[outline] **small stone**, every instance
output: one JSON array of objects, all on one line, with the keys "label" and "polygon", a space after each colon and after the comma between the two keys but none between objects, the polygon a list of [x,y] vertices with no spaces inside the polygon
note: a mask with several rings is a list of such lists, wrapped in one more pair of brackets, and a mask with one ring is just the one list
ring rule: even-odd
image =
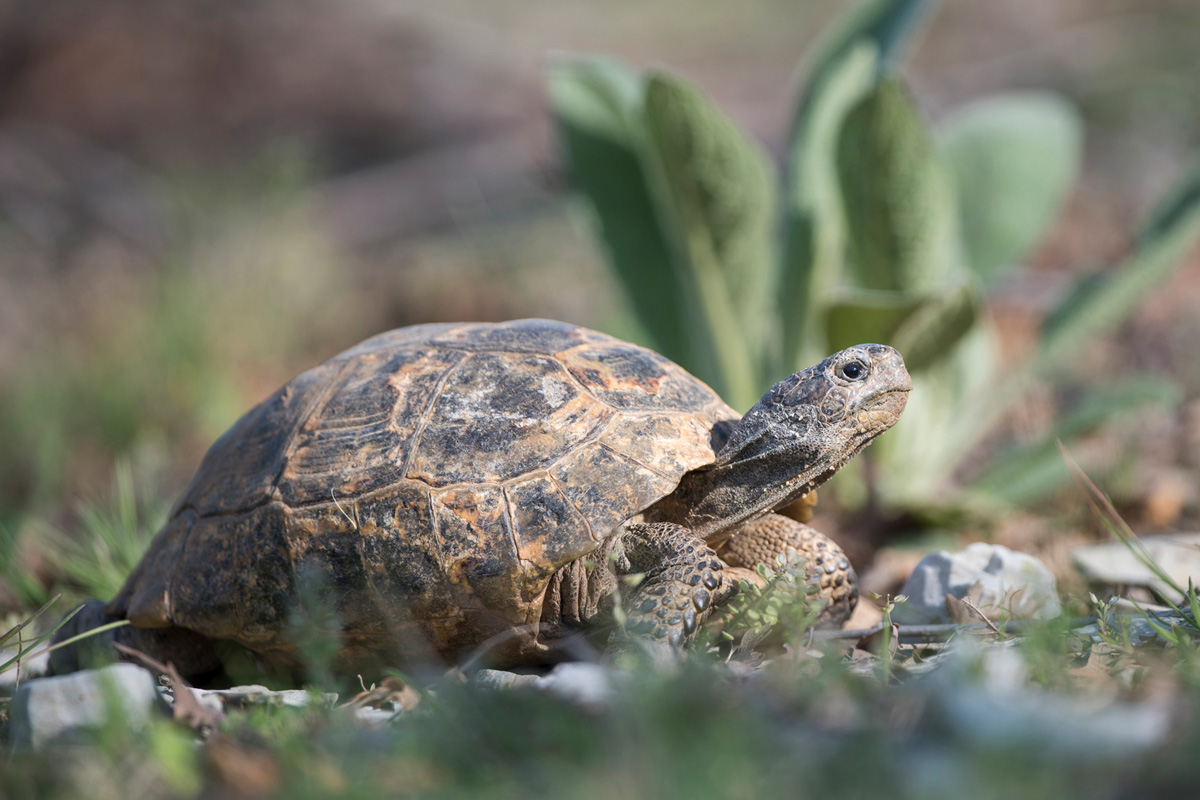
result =
[{"label": "small stone", "polygon": [[936,680],[926,684],[932,692],[929,710],[958,741],[985,750],[1019,747],[1059,760],[1080,763],[1134,758],[1161,745],[1171,731],[1172,710],[1168,701],[1122,702],[1096,695],[1067,696],[1028,685],[1028,666],[1017,650],[1017,641],[983,645],[960,639],[953,647]]},{"label": "small stone", "polygon": [[509,671],[493,669],[480,669],[473,675],[472,682],[477,687],[489,689],[503,689],[537,684],[538,676],[514,673]]},{"label": "small stone", "polygon": [[223,714],[225,709],[225,704],[223,699],[218,693],[194,688],[195,687],[187,687],[183,690],[190,692],[201,708],[215,714]]},{"label": "small stone", "polygon": [[102,726],[109,716],[112,704],[117,704],[124,724],[137,727],[144,726],[157,714],[169,713],[169,708],[160,697],[155,677],[144,668],[130,663],[117,663],[98,669],[86,670],[61,676],[41,678],[22,683],[13,699],[11,709],[10,737],[13,749],[40,748],[55,740]]},{"label": "small stone", "polygon": [[[1071,554],[1074,565],[1089,583],[1098,590],[1102,587],[1145,587],[1175,603],[1181,602],[1183,597],[1160,579],[1120,541],[1077,547]],[[1200,585],[1200,534],[1190,533],[1140,538],[1141,542],[1149,554],[1179,586],[1186,587],[1189,579]]]},{"label": "small stone", "polygon": [[393,709],[385,709],[366,706],[361,706],[353,709],[353,716],[356,723],[372,729],[382,729],[387,727],[398,717],[398,712]]},{"label": "small stone", "polygon": [[[212,702],[210,698],[216,698],[228,708],[243,708],[255,705],[269,705],[295,707],[307,707],[313,701],[314,695],[306,690],[289,690],[275,691],[261,685],[243,685],[221,690],[206,690],[192,689],[193,693],[202,704]],[[326,693],[319,696],[322,703],[328,706],[335,704],[338,698],[337,693]]]},{"label": "small stone", "polygon": [[586,662],[566,662],[558,665],[547,675],[537,679],[536,687],[572,703],[590,708],[605,708],[610,705],[615,695],[611,671],[598,664]]},{"label": "small stone", "polygon": [[976,542],[955,555],[941,550],[930,554],[921,560],[900,591],[909,600],[896,606],[891,615],[892,621],[903,624],[928,624],[954,621],[947,607],[947,595],[960,599],[968,596],[991,619],[1046,619],[1060,616],[1062,612],[1053,575],[1043,563],[1034,557],[997,545]]}]

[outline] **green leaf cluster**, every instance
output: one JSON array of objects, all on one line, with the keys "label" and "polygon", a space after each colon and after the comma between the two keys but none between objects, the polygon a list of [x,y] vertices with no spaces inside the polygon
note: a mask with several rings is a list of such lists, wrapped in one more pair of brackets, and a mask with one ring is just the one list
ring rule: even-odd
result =
[{"label": "green leaf cluster", "polygon": [[[1147,220],[1124,264],[1079,282],[1049,314],[1032,354],[1019,365],[1003,367],[985,301],[990,288],[1010,275],[1045,234],[1065,201],[1081,162],[1082,125],[1069,103],[1043,91],[989,96],[964,106],[933,130],[916,106],[900,72],[903,56],[932,7],[930,0],[866,0],[844,16],[823,38],[802,70],[784,162],[777,171],[759,145],[696,88],[674,74],[655,69],[642,75],[602,58],[562,58],[550,69],[549,94],[573,188],[586,200],[598,239],[651,344],[708,382],[735,407],[745,411],[773,381],[843,347],[869,340],[891,344],[903,352],[915,383],[905,420],[875,451],[882,500],[911,509],[935,504],[973,444],[989,432],[1033,380],[1046,377],[1101,332],[1124,319],[1143,296],[1171,273],[1200,235],[1200,160]],[[1067,476],[1048,441],[1007,451],[982,473],[974,497],[1007,504],[1035,499]],[[1055,433],[1081,437],[1114,415],[1151,402],[1175,402],[1173,388],[1147,390],[1142,377],[1090,398]]]}]

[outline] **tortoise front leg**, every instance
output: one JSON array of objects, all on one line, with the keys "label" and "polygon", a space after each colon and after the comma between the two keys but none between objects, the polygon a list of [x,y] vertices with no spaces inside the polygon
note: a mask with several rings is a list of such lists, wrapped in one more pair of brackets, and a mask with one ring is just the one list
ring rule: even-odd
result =
[{"label": "tortoise front leg", "polygon": [[825,605],[815,623],[818,627],[840,627],[851,615],[858,602],[858,580],[855,572],[839,546],[826,536],[807,525],[778,514],[767,514],[741,526],[737,533],[719,547],[718,552],[731,568],[735,576],[755,582],[761,580],[753,570],[761,562],[774,571],[780,568],[776,558],[782,554],[786,561],[804,569],[808,585],[816,590],[812,598],[824,601]]},{"label": "tortoise front leg", "polygon": [[725,565],[715,551],[685,528],[671,523],[630,524],[615,544],[615,572],[620,575],[641,573],[644,577],[630,593],[621,597],[627,620],[624,630],[618,627],[610,639],[610,650],[625,643],[629,633],[646,636],[680,649],[691,644],[697,632],[714,607],[725,601],[736,589],[736,583],[722,575]]}]

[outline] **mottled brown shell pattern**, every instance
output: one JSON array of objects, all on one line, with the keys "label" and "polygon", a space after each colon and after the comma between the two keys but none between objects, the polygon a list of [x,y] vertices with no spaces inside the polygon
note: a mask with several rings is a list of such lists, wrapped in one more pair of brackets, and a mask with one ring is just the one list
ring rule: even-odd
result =
[{"label": "mottled brown shell pattern", "polygon": [[[506,323],[415,326],[376,336],[299,376],[244,416],[210,450],[167,523],[109,610],[146,627],[177,625],[287,656],[282,634],[295,601],[297,578],[310,565],[331,582],[346,631],[346,648],[380,652],[428,647],[445,654],[517,625],[537,623],[546,582],[556,569],[591,552],[616,526],[673,490],[683,473],[714,460],[714,424],[738,417],[711,389],[659,354],[592,331],[551,321],[525,320]],[[536,646],[528,636],[516,648]]]}]

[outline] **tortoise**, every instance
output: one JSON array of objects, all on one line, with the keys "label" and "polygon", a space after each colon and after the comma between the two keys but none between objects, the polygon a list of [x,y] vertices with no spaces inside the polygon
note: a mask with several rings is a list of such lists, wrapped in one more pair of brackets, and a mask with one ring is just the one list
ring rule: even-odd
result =
[{"label": "tortoise", "polygon": [[[338,668],[350,674],[369,665],[460,658],[487,642],[491,661],[510,665],[551,660],[571,632],[609,619],[620,576],[642,573],[644,580],[620,594],[628,623],[611,634],[614,644],[635,630],[671,649],[687,647],[712,609],[737,590],[733,572],[784,554],[805,559],[831,625],[845,620],[858,598],[855,574],[835,543],[800,522],[771,513],[816,488],[899,417],[912,384],[898,352],[881,344],[853,346],[775,384],[742,418],[705,384],[656,352],[585,328],[532,318],[497,324],[425,324],[377,335],[293,379],[243,417],[212,446],[138,566],[111,602],[90,601],[58,638],[119,618],[131,621],[110,636],[198,676],[219,667],[216,642],[239,642],[269,664],[295,667],[301,661],[288,624],[308,575],[331,588],[342,630]],[[59,652],[51,670],[71,670],[75,655]]]}]

